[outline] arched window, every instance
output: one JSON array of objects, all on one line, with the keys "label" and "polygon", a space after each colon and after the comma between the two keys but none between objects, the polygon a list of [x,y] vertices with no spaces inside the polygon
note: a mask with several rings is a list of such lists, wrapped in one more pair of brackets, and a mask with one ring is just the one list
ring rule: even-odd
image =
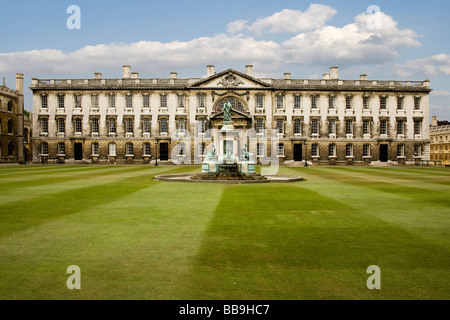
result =
[{"label": "arched window", "polygon": [[13,156],[14,146],[13,142],[11,141],[9,141],[7,146],[8,150],[8,156]]},{"label": "arched window", "polygon": [[8,105],[8,110],[9,112],[13,112],[13,102],[11,101],[9,101],[7,107]]},{"label": "arched window", "polygon": [[8,127],[8,133],[11,134],[13,133],[13,121],[12,119],[8,119],[8,123],[7,121]]},{"label": "arched window", "polygon": [[216,111],[220,112],[227,101],[227,100],[231,103],[232,107],[232,109],[240,111],[247,111],[247,107],[238,99],[234,97],[223,97],[217,104]]}]

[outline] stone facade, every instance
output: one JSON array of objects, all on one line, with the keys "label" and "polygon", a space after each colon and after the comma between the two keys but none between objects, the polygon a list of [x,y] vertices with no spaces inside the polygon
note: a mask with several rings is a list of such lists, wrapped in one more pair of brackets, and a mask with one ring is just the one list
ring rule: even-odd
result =
[{"label": "stone facade", "polygon": [[[216,73],[214,66],[207,66],[207,76],[203,78],[178,78],[174,71],[165,79],[142,79],[128,66],[124,66],[122,79],[103,79],[100,73],[95,73],[93,79],[32,79],[33,103],[33,159],[37,162],[43,159],[55,159],[62,162],[80,161],[106,163],[150,163],[156,160],[183,163],[200,162],[212,142],[208,129],[219,129],[223,121],[222,104],[228,99],[233,105],[232,119],[235,127],[257,137],[248,141],[249,149],[260,162],[269,156],[276,156],[284,163],[336,164],[367,164],[378,161],[409,165],[420,159],[429,159],[429,94],[431,90],[429,81],[382,81],[368,80],[365,74],[357,80],[339,80],[338,67],[333,67],[318,80],[291,79],[291,73],[285,73],[283,79],[254,78],[252,66],[246,66],[244,73],[231,69]],[[275,135],[278,141],[273,143]]]},{"label": "stone facade", "polygon": [[442,124],[438,122],[436,117],[433,117],[432,124],[430,127],[430,137],[431,141],[430,152],[430,160],[437,161],[442,161],[442,165],[450,166],[450,123]]},{"label": "stone facade", "polygon": [[3,85],[0,86],[0,163],[20,163],[24,162],[24,117],[23,78],[23,74],[16,74],[16,90],[10,89],[5,84],[5,80],[3,80]]}]

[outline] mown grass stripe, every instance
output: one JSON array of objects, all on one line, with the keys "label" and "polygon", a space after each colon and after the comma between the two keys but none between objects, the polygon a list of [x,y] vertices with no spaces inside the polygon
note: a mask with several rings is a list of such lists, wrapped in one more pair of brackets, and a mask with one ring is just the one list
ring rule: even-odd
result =
[{"label": "mown grass stripe", "polygon": [[[243,186],[227,187],[206,233],[199,253],[192,268],[189,284],[183,286],[186,299],[383,299],[397,297],[437,297],[448,296],[444,286],[445,280],[440,277],[449,265],[448,259],[442,255],[441,247],[417,237],[413,233],[369,215],[364,214],[354,207],[308,189],[306,182],[289,185]],[[389,276],[381,291],[369,291],[365,285],[367,267],[372,264],[379,265]],[[437,271],[430,276],[423,277],[423,269]],[[404,282],[405,271],[412,277],[410,284]],[[432,289],[428,286],[430,281],[437,284]],[[342,183],[338,182],[333,185],[337,187]]]},{"label": "mown grass stripe", "polygon": [[[219,185],[197,185],[194,189],[191,184],[148,181],[146,176],[133,178],[135,191],[125,194],[120,193],[120,197],[111,197],[109,202],[102,202],[81,208],[74,214],[64,215],[29,229],[20,230],[0,241],[0,260],[6,261],[0,271],[0,298],[43,299],[122,299],[177,299],[179,287],[185,280],[186,274],[198,248],[203,233],[216,208],[223,186]],[[65,287],[66,278],[65,269],[72,264],[78,264],[82,271],[82,290],[72,291]],[[178,172],[179,168],[174,169],[170,168],[169,172]],[[41,281],[28,281],[30,277]],[[20,292],[11,288],[21,288]]]}]

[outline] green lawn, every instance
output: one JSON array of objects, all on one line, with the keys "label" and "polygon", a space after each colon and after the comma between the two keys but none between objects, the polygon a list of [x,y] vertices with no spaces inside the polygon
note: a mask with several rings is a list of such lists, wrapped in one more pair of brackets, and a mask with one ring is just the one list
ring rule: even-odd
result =
[{"label": "green lawn", "polygon": [[[0,299],[351,299],[450,299],[450,170],[445,168],[408,167],[404,168],[334,167],[281,168],[279,174],[302,175],[308,181],[286,184],[232,185],[155,182],[152,178],[156,174],[200,171],[198,166],[177,167],[121,166],[0,166]],[[75,264],[81,268],[81,290],[68,290],[66,268]],[[381,268],[381,290],[368,290],[366,268],[375,264]]]}]

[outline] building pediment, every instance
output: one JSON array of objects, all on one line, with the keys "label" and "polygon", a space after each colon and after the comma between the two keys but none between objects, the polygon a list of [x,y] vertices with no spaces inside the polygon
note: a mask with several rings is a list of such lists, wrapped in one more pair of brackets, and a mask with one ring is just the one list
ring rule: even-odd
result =
[{"label": "building pediment", "polygon": [[[244,112],[242,112],[232,109],[231,112],[231,118],[234,119],[252,119],[252,117]],[[216,113],[211,116],[210,119],[223,119],[223,116],[224,112],[222,111],[217,113]]]},{"label": "building pediment", "polygon": [[222,72],[201,80],[191,85],[190,88],[194,89],[199,88],[229,89],[234,89],[263,88],[267,88],[272,87],[267,83],[262,81],[245,74],[232,69],[229,69]]}]

